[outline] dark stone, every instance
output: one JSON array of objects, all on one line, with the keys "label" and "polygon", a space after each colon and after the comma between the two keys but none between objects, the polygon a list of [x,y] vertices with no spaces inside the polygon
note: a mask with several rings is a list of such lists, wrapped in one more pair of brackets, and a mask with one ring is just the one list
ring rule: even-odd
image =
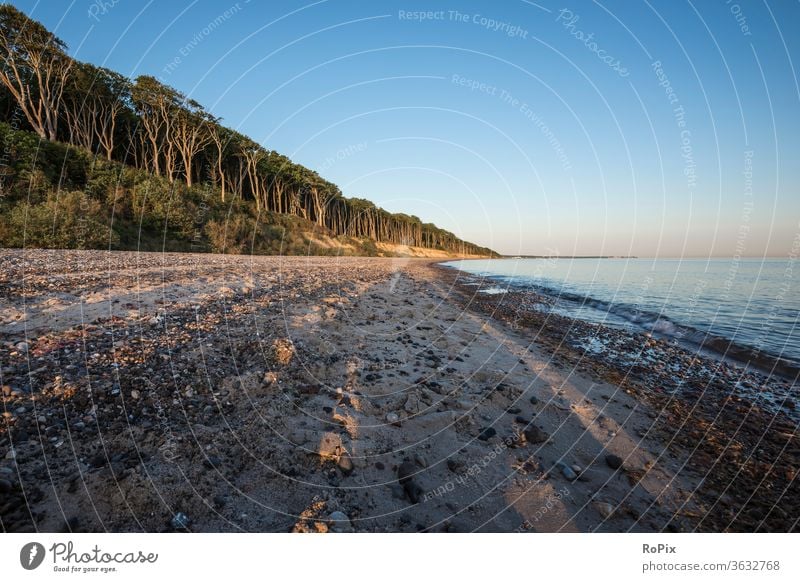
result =
[{"label": "dark stone", "polygon": [[535,396],[531,396],[530,399],[531,404],[535,405],[539,403],[539,401]]},{"label": "dark stone", "polygon": [[333,412],[333,408],[328,406],[324,406],[323,409],[324,412],[328,414],[332,413]]},{"label": "dark stone", "polygon": [[383,470],[385,469],[385,465],[381,462],[379,461],[375,463],[375,467],[379,470]]},{"label": "dark stone", "polygon": [[497,434],[497,431],[492,427],[488,427],[483,429],[477,438],[482,441],[486,441],[488,440]]},{"label": "dark stone", "polygon": [[610,454],[605,457],[606,464],[614,470],[620,469],[623,465],[623,459],[617,455]]},{"label": "dark stone", "polygon": [[533,444],[537,444],[545,442],[549,439],[549,435],[544,431],[535,425],[531,425],[531,426],[525,429],[524,434],[527,442]]},{"label": "dark stone", "polygon": [[221,464],[220,458],[212,455],[207,458],[203,460],[203,464],[208,468],[211,469],[215,468],[219,468]]},{"label": "dark stone", "polygon": [[464,464],[456,459],[450,458],[446,462],[449,470],[456,473],[463,468]]},{"label": "dark stone", "polygon": [[89,461],[90,467],[97,468],[104,466],[106,463],[106,456],[101,453],[93,456]]},{"label": "dark stone", "polygon": [[414,475],[417,471],[416,465],[409,460],[405,460],[398,469],[398,474],[399,482],[403,489],[408,499],[415,504],[419,502],[419,499],[422,494],[422,489],[414,480]]}]

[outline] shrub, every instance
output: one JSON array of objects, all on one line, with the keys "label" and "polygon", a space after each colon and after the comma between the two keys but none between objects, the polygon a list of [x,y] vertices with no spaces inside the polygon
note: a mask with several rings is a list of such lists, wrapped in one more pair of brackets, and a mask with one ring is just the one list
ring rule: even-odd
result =
[{"label": "shrub", "polygon": [[117,243],[118,236],[109,225],[100,202],[92,199],[80,191],[73,191],[55,195],[51,195],[43,202],[31,205],[18,204],[12,209],[7,223],[4,243],[9,246],[20,247],[26,246],[48,248],[93,249],[107,248]]}]

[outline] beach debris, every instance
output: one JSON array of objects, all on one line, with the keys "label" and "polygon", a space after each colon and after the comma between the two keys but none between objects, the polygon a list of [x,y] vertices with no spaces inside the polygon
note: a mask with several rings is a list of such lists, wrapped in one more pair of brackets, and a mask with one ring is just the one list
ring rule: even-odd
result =
[{"label": "beach debris", "polygon": [[282,365],[288,365],[295,354],[295,348],[291,339],[285,338],[275,339],[272,345],[272,355],[276,362]]}]

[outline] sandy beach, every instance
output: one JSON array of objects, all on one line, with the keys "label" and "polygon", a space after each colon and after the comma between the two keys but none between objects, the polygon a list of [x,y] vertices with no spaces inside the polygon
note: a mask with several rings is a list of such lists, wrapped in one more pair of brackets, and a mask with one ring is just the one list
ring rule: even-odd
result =
[{"label": "sandy beach", "polygon": [[[0,440],[0,517],[4,531],[132,531],[385,532],[792,531],[798,529],[800,446],[792,410],[763,407],[745,391],[790,390],[793,385],[702,358],[647,337],[617,337],[630,361],[584,350],[578,338],[598,331],[572,320],[542,315],[529,307],[537,297],[520,293],[482,294],[480,283],[437,265],[434,259],[264,257],[86,251],[4,251],[0,251],[0,356],[4,422]],[[685,381],[676,392],[658,364],[669,361]]]}]

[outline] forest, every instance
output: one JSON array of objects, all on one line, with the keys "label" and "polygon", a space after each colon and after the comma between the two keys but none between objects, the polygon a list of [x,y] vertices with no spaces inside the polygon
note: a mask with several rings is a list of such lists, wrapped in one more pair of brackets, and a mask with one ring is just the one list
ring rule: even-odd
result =
[{"label": "forest", "polygon": [[375,243],[414,246],[466,255],[493,255],[491,250],[459,239],[454,234],[406,214],[390,213],[363,198],[344,197],[339,188],[313,171],[227,127],[199,103],[150,75],[129,79],[117,72],[70,58],[66,44],[39,23],[8,4],[0,6],[0,245],[10,247],[91,248],[301,254],[380,254]]}]

